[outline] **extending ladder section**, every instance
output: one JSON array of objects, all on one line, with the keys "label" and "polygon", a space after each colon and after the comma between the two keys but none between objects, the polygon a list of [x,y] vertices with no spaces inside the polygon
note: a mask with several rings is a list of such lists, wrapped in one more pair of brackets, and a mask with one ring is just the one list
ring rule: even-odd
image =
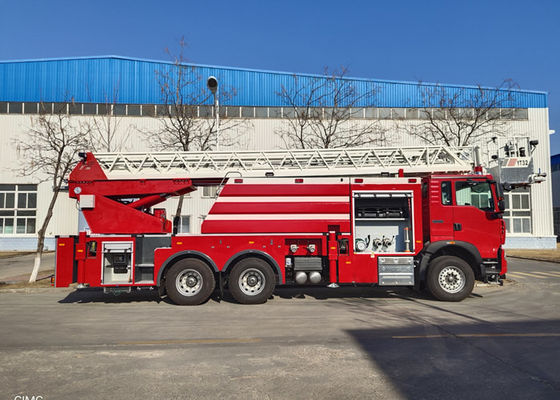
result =
[{"label": "extending ladder section", "polygon": [[222,178],[226,176],[260,177],[269,176],[283,177],[306,176],[373,176],[385,173],[393,174],[402,168],[407,173],[450,172],[467,172],[472,170],[474,148],[470,147],[452,148],[444,146],[417,146],[415,147],[389,147],[367,148],[296,150],[234,151],[192,152],[102,153],[94,153],[96,158],[109,179],[156,178],[184,178],[195,179]]}]

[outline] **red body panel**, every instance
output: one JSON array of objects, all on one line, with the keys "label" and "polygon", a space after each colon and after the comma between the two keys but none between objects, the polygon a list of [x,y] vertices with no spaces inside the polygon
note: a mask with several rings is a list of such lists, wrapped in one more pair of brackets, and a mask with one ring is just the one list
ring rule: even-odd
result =
[{"label": "red body panel", "polygon": [[195,190],[190,179],[164,179],[108,180],[92,153],[87,153],[71,173],[69,177],[69,196],[80,200],[82,196],[94,196],[94,205],[82,209],[85,218],[92,232],[102,234],[134,234],[157,233],[171,233],[172,223],[166,219],[164,213],[150,213],[150,208],[164,201],[171,196],[181,195]]},{"label": "red body panel", "polygon": [[74,253],[75,237],[58,237],[56,240],[56,258],[55,265],[56,263],[55,276],[55,287],[66,287],[75,281],[74,273],[75,269],[75,255]]},{"label": "red body panel", "polygon": [[131,207],[125,206],[118,202],[103,196],[95,196],[95,208],[101,208],[105,211],[101,213],[94,209],[83,209],[83,214],[87,221],[92,232],[99,233],[120,233],[133,234],[156,233],[170,233],[172,227],[170,221],[164,218],[160,218]]},{"label": "red body panel", "polygon": [[342,179],[328,184],[317,183],[318,179],[303,179],[303,183],[299,183],[300,179],[282,179],[279,183],[273,182],[254,184],[250,179],[242,182],[230,182],[224,187],[201,227],[201,233],[316,233],[323,234],[331,230],[342,232],[350,232],[350,187],[348,179]]}]

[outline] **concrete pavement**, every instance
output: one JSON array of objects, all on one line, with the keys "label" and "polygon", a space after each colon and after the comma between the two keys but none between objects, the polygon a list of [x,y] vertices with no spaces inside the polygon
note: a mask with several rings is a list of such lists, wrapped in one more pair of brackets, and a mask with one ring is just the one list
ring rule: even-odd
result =
[{"label": "concrete pavement", "polygon": [[[265,305],[243,306],[227,300],[219,302],[214,299],[198,307],[179,307],[157,299],[153,292],[135,293],[118,297],[107,296],[96,290],[38,289],[30,293],[0,293],[0,391],[10,398],[17,394],[42,395],[44,399],[111,398],[125,399],[154,398],[182,399],[187,398],[288,398],[465,399],[560,398],[560,354],[557,344],[560,337],[560,278],[541,279],[529,277],[503,286],[477,287],[471,297],[460,303],[437,302],[406,289],[388,290],[376,288],[307,289],[280,289]],[[547,264],[511,259],[511,272],[549,269]]]}]

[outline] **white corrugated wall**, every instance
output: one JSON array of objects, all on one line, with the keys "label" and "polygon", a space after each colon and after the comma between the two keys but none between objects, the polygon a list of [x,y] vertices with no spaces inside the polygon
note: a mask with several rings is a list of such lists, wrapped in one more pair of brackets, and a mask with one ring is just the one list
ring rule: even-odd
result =
[{"label": "white corrugated wall", "polygon": [[[31,128],[31,115],[0,115],[0,183],[38,183],[39,177],[22,177],[16,171],[19,165],[26,162],[18,153],[14,142],[15,138],[20,137]],[[508,131],[513,136],[528,136],[539,140],[540,144],[534,153],[535,167],[550,175],[550,155],[548,119],[548,109],[529,109],[529,120],[516,120],[511,122]],[[235,134],[239,136],[237,149],[275,149],[285,147],[283,141],[276,133],[284,122],[279,119],[251,119],[236,129]],[[551,182],[547,181],[532,187],[533,224],[531,237],[553,237]],[[146,137],[157,132],[160,124],[157,119],[146,117],[120,117],[119,134],[129,136],[124,151],[144,151],[149,149]],[[75,202],[70,200],[64,192],[60,198],[48,230],[48,236],[74,234],[77,230],[77,212]],[[191,215],[191,233],[199,233],[200,220],[208,211],[212,203],[212,199],[203,198],[201,189],[186,198],[182,215]],[[408,124],[418,123],[413,120],[383,120],[378,122],[387,130],[388,145],[394,146],[420,144],[416,138],[399,132],[398,128]],[[51,194],[49,181],[39,185],[37,227],[41,222]],[[170,218],[174,215],[177,199],[171,199],[165,205]],[[77,120],[91,118],[86,116],[73,116]]]}]

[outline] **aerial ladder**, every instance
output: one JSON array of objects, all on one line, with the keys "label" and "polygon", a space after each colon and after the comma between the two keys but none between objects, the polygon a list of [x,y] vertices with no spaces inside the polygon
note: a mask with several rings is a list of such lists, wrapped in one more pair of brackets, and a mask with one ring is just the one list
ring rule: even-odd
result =
[{"label": "aerial ladder", "polygon": [[431,173],[458,173],[472,171],[475,151],[473,147],[450,148],[445,146],[412,146],[408,147],[387,147],[336,149],[191,152],[80,153],[81,161],[69,176],[69,197],[76,198],[92,232],[107,234],[170,233],[172,228],[171,222],[167,220],[165,209],[151,209],[171,197],[182,195],[195,190],[198,186],[215,185],[221,188],[229,178],[282,177],[304,177],[394,176],[400,173],[415,176]]}]

